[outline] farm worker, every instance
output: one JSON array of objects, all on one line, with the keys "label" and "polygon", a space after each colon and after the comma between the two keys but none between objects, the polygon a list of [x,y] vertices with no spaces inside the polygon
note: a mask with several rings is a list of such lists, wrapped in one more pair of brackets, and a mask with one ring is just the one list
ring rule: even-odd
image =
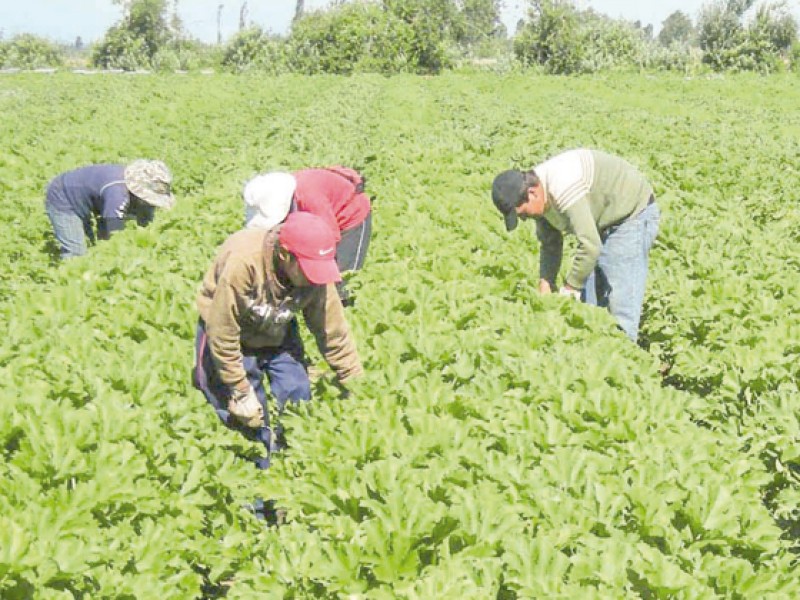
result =
[{"label": "farm worker", "polygon": [[507,231],[515,230],[519,219],[534,218],[540,243],[539,292],[548,294],[556,289],[556,278],[562,262],[563,233],[568,232],[577,238],[576,255],[559,293],[608,309],[626,335],[635,342],[637,340],[648,269],[648,255],[658,232],[660,212],[655,200],[652,186],[636,168],[621,158],[597,150],[578,148],[559,154],[527,171],[509,170],[500,173],[493,181],[492,198],[496,208],[504,215]]},{"label": "farm worker", "polygon": [[284,223],[269,229],[245,229],[233,234],[224,242],[203,281],[197,300],[200,317],[197,329],[194,386],[202,392],[225,424],[238,429],[262,442],[267,449],[267,456],[256,463],[261,468],[269,468],[269,452],[277,448],[277,433],[270,430],[263,376],[267,376],[279,412],[290,402],[309,401],[311,393],[296,316],[301,310],[322,354],[342,385],[360,375],[363,369],[334,284],[342,279],[335,260],[335,234],[321,218],[305,211],[290,214]]},{"label": "farm worker", "polygon": [[107,240],[113,232],[123,229],[125,219],[135,219],[140,226],[146,226],[152,221],[155,208],[170,209],[176,200],[171,192],[172,174],[162,161],[139,159],[127,165],[113,164],[90,165],[60,174],[48,184],[45,207],[60,249],[61,258],[66,259],[84,255],[86,251],[85,236],[94,244],[95,236],[92,219],[96,221],[97,239]]},{"label": "farm worker", "polygon": [[[245,227],[249,229],[256,228],[269,228],[284,221],[290,212],[301,211],[313,213],[325,221],[336,234],[336,261],[341,273],[362,269],[370,241],[372,225],[370,199],[364,191],[365,178],[356,171],[347,167],[334,166],[327,168],[313,168],[296,171],[292,174],[281,172],[272,172],[256,176],[246,183],[243,192],[245,207]],[[353,300],[342,280],[336,287],[345,306],[352,304]]]}]

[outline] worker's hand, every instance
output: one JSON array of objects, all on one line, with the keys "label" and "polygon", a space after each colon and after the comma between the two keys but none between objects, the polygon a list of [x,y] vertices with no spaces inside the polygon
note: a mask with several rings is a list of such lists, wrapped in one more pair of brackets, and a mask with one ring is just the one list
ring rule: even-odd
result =
[{"label": "worker's hand", "polygon": [[358,388],[358,382],[363,379],[363,371],[360,370],[343,378],[336,378],[335,385],[340,392],[342,398],[350,398],[353,392],[353,388]]},{"label": "worker's hand", "polygon": [[247,427],[258,428],[264,426],[264,415],[263,408],[254,390],[251,385],[246,393],[238,390],[234,390],[228,404],[228,410],[237,420]]},{"label": "worker's hand", "polygon": [[564,285],[559,292],[560,295],[569,297],[575,300],[580,300],[581,291],[574,288],[568,285]]},{"label": "worker's hand", "polygon": [[549,281],[545,279],[540,279],[538,287],[540,294],[549,294],[553,291]]}]

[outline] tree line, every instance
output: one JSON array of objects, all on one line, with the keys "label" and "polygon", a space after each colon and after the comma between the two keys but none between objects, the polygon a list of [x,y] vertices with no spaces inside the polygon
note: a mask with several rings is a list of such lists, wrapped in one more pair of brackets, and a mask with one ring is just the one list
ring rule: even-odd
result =
[{"label": "tree line", "polygon": [[571,0],[528,0],[526,15],[510,33],[500,20],[501,0],[336,0],[326,9],[306,11],[303,0],[298,0],[292,25],[287,35],[277,35],[247,21],[247,0],[241,3],[239,32],[226,43],[204,44],[188,35],[178,15],[178,0],[111,0],[121,6],[122,18],[96,43],[85,49],[79,37],[73,47],[60,46],[29,33],[0,43],[0,67],[34,68],[84,62],[95,68],[131,70],[187,70],[211,67],[237,72],[253,71],[274,74],[287,72],[348,74],[358,72],[397,73],[436,73],[466,65],[499,69],[535,69],[552,74],[588,73],[609,70],[748,71],[771,72],[789,69],[800,70],[800,47],[797,22],[784,1],[711,0],[702,6],[695,23],[685,12],[675,11],[663,22],[656,37],[652,25],[614,19],[590,9],[581,9]]}]

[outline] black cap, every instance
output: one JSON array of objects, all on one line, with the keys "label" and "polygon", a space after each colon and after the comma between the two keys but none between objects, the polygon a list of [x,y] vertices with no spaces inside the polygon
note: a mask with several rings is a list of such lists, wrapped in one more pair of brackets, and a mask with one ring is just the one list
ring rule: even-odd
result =
[{"label": "black cap", "polygon": [[524,202],[526,191],[522,172],[517,170],[507,170],[495,177],[492,187],[492,199],[496,207],[504,216],[507,231],[511,231],[516,228],[518,221],[518,217],[515,208]]}]

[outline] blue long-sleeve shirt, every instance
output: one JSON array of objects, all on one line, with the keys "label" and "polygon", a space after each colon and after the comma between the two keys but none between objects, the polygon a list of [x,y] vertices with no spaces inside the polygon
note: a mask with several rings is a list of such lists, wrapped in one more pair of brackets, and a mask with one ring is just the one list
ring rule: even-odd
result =
[{"label": "blue long-sleeve shirt", "polygon": [[86,221],[93,215],[98,219],[98,237],[104,238],[114,231],[122,229],[126,218],[135,217],[139,225],[147,225],[153,220],[154,208],[131,196],[124,180],[125,165],[109,164],[98,164],[80,168],[60,174],[51,181],[47,190],[47,204],[56,211],[73,213]]}]

